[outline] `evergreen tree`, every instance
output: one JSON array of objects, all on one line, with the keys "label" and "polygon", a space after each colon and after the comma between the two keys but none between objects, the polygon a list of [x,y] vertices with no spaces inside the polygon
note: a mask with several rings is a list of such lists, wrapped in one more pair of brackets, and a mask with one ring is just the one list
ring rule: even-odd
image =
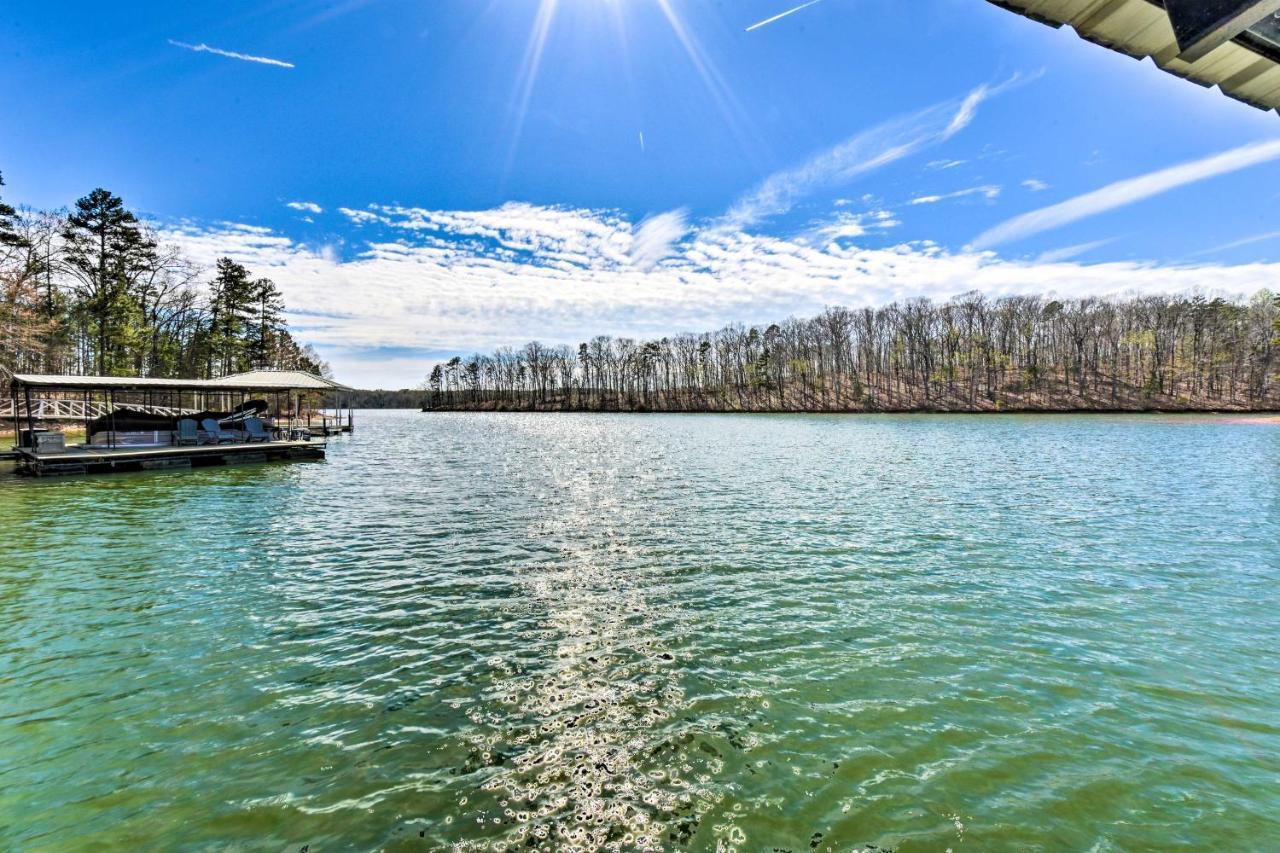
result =
[{"label": "evergreen tree", "polygon": [[208,375],[215,376],[239,372],[248,369],[250,360],[249,333],[252,329],[257,307],[258,282],[251,279],[249,271],[242,265],[226,257],[218,259],[210,297],[209,349]]},{"label": "evergreen tree", "polygon": [[97,373],[107,375],[124,366],[126,350],[138,343],[143,317],[131,290],[132,286],[156,260],[155,242],[145,235],[136,217],[125,208],[122,199],[100,187],[76,202],[75,209],[66,221],[62,235],[65,247],[64,262],[66,269],[75,280],[82,319],[91,332],[92,359]]},{"label": "evergreen tree", "polygon": [[[26,244],[22,234],[17,230],[18,214],[14,208],[0,199],[0,247],[20,247]],[[2,174],[0,174],[0,187],[4,186]]]},{"label": "evergreen tree", "polygon": [[270,279],[261,278],[253,282],[254,297],[256,302],[256,316],[249,334],[248,345],[249,360],[253,368],[260,369],[278,366],[283,353],[281,347],[284,326],[283,313],[284,307],[282,297],[278,289]]},{"label": "evergreen tree", "polygon": [[252,277],[247,269],[228,258],[219,261],[212,281],[201,287],[202,272],[174,246],[160,247],[147,228],[112,193],[99,188],[78,201],[72,212],[17,211],[0,200],[0,372],[133,374],[145,376],[218,376],[255,367],[307,370],[325,375],[330,369],[311,347],[298,344],[287,331],[281,294],[269,279]]}]

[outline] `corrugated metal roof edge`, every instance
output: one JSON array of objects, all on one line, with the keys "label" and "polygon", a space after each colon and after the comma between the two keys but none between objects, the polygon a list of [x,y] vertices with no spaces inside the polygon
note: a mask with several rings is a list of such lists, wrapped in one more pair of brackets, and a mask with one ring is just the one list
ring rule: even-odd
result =
[{"label": "corrugated metal roof edge", "polygon": [[[1161,65],[1153,55],[1134,55],[1072,26],[1066,22],[1053,19],[1020,6],[1011,0],[987,0],[988,3],[1026,18],[1056,29],[1067,26],[1081,39],[1138,60],[1149,59],[1162,71],[1206,88],[1216,88],[1222,95],[1254,108],[1280,115],[1280,106],[1273,107],[1269,104],[1256,103],[1223,87],[1224,81],[1208,82],[1198,79],[1179,69]],[[1273,62],[1280,68],[1280,54],[1246,32],[1227,42],[1257,55],[1261,59]],[[1147,4],[1164,11],[1162,0],[1142,0]]]},{"label": "corrugated metal roof edge", "polygon": [[[1246,30],[1229,40],[1256,53],[1280,65],[1280,50]],[[1167,11],[1165,0],[1145,0],[1148,4]]]},{"label": "corrugated metal roof edge", "polygon": [[142,390],[146,389],[232,391],[259,391],[281,390],[319,391],[330,390],[351,391],[350,387],[312,374],[308,374],[317,384],[245,382],[235,382],[233,377],[224,377],[217,379],[193,379],[142,377],[114,377],[71,375],[14,374],[10,383],[11,388],[62,388],[80,390],[93,389]]},{"label": "corrugated metal roof edge", "polygon": [[259,369],[235,374],[230,374],[215,381],[229,381],[259,374],[302,375],[336,390],[353,390],[353,389],[334,380],[323,376],[305,371],[295,370]]}]

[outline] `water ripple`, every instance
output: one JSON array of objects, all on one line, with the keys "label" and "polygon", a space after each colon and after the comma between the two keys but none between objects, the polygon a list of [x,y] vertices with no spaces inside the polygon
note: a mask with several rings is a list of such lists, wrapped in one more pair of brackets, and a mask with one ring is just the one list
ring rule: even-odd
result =
[{"label": "water ripple", "polygon": [[1280,586],[1280,430],[1239,419],[1156,417],[747,417],[365,413],[354,436],[334,441],[327,462],[0,484],[7,535],[0,544],[0,844],[26,849],[167,847],[176,849],[1009,850],[1259,847],[1280,834],[1274,757],[1280,750]]}]

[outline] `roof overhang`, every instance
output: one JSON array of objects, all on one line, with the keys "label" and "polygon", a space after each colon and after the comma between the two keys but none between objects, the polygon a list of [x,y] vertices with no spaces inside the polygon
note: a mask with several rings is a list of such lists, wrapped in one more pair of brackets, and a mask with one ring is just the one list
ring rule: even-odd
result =
[{"label": "roof overhang", "polygon": [[1164,0],[1163,4],[1168,15],[1181,52],[1179,58],[1188,62],[1194,62],[1257,24],[1280,9],[1280,0]]},{"label": "roof overhang", "polygon": [[1274,16],[1280,9],[1280,0],[987,0],[993,4],[1053,27],[1070,26],[1083,38],[1137,59],[1150,58],[1162,70],[1204,86],[1216,86],[1226,95],[1264,110],[1280,110],[1280,20]]},{"label": "roof overhang", "polygon": [[274,392],[351,390],[346,386],[312,374],[290,371],[257,371],[249,373],[213,379],[198,379],[27,374],[14,374],[11,383],[13,389],[36,388],[63,390],[105,391],[190,391],[213,392]]}]

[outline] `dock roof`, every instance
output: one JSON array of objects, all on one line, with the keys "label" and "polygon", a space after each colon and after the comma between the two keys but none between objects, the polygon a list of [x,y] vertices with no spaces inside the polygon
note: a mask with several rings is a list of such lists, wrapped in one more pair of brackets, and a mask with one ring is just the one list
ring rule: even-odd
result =
[{"label": "dock roof", "polygon": [[1150,58],[1162,70],[1207,87],[1215,86],[1228,96],[1264,110],[1280,110],[1280,20],[1275,14],[1280,5],[1276,0],[1088,0],[988,0],[996,5],[1053,27],[1070,26],[1082,38],[1137,59]]},{"label": "dock roof", "polygon": [[351,390],[349,387],[317,375],[301,371],[256,370],[212,379],[194,379],[149,377],[15,374],[11,383],[13,388],[46,388],[76,390],[114,390],[118,391],[145,390],[222,391],[316,391]]}]

